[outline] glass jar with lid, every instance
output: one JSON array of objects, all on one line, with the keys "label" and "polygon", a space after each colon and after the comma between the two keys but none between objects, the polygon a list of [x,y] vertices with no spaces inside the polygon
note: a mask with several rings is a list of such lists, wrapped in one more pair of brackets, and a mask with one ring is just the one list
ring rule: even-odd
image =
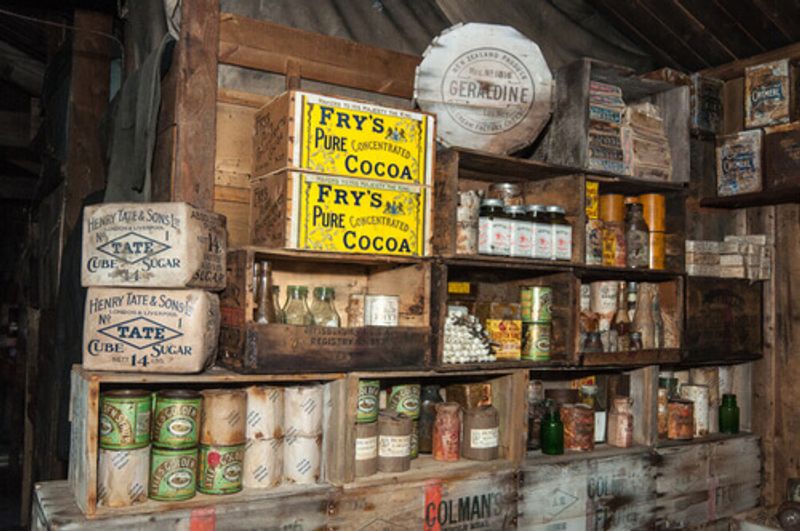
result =
[{"label": "glass jar with lid", "polygon": [[288,286],[287,291],[287,296],[283,311],[283,316],[285,324],[304,326],[313,324],[313,318],[308,307],[307,302],[308,288],[305,286]]},{"label": "glass jar with lid", "polygon": [[552,241],[550,258],[554,260],[571,260],[572,250],[572,227],[566,219],[566,214],[564,209],[559,206],[548,206],[546,209],[551,230],[551,235]]},{"label": "glass jar with lid", "polygon": [[509,219],[510,225],[510,256],[530,258],[532,254],[532,223],[529,217],[527,216],[525,207],[521,205],[508,205],[504,208],[504,212]]},{"label": "glass jar with lid", "polygon": [[526,210],[532,225],[532,239],[533,241],[531,257],[537,259],[550,259],[552,252],[552,229],[547,218],[546,207],[543,205],[533,204],[527,206]]},{"label": "glass jar with lid", "polygon": [[524,202],[521,185],[517,183],[494,183],[490,185],[488,192],[488,198],[502,200],[506,206],[523,206]]},{"label": "glass jar with lid", "polygon": [[511,244],[510,239],[511,234],[510,221],[504,211],[504,205],[501,199],[482,199],[479,218],[479,253],[486,254],[509,256]]},{"label": "glass jar with lid", "polygon": [[338,314],[333,304],[333,301],[335,293],[334,288],[328,287],[315,287],[313,294],[313,300],[310,309],[311,316],[313,317],[314,325],[328,327],[339,327],[341,322]]}]

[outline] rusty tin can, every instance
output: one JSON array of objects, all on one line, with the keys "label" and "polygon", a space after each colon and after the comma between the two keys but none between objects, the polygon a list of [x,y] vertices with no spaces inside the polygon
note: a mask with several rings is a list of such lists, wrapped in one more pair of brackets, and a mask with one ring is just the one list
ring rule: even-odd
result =
[{"label": "rusty tin can", "polygon": [[590,451],[594,449],[594,410],[590,406],[583,404],[566,404],[560,407],[560,414],[562,422],[564,426],[564,448],[568,450],[581,451]]},{"label": "rusty tin can", "polygon": [[151,393],[143,390],[113,390],[101,394],[99,427],[100,433],[99,444],[101,448],[118,450],[143,448],[150,443],[152,397]]},{"label": "rusty tin can", "polygon": [[195,447],[198,442],[198,426],[200,418],[201,397],[197,392],[185,390],[158,391],[155,398],[153,425],[152,433],[153,437],[153,445],[162,448],[188,448]]},{"label": "rusty tin can", "polygon": [[688,400],[674,399],[669,401],[668,406],[668,439],[679,440],[692,440],[694,431],[694,403]]},{"label": "rusty tin can", "polygon": [[460,457],[460,445],[461,423],[460,417],[461,407],[458,403],[452,402],[444,402],[435,405],[436,415],[433,428],[433,458],[438,461],[443,461],[447,462],[458,461]]}]

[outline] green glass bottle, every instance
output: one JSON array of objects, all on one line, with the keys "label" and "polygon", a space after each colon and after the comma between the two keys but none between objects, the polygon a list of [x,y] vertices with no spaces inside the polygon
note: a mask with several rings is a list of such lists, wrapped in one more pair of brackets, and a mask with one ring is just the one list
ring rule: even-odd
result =
[{"label": "green glass bottle", "polygon": [[560,417],[559,409],[554,402],[547,400],[547,412],[542,420],[540,433],[541,441],[541,449],[544,454],[551,455],[559,455],[564,453],[564,427]]},{"label": "green glass bottle", "polygon": [[733,434],[739,433],[739,423],[740,411],[736,401],[736,395],[732,394],[723,394],[722,402],[719,408],[719,429],[720,433]]}]

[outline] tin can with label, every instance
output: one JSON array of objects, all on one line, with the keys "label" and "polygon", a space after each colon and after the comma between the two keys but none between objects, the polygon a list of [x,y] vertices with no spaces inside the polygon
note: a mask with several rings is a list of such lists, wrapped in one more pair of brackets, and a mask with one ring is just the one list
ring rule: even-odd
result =
[{"label": "tin can with label", "polygon": [[139,449],[125,450],[117,450],[99,449],[99,455],[97,473],[97,502],[98,506],[114,508],[126,507],[145,502],[147,498],[147,491],[149,467],[150,447],[144,447]]},{"label": "tin can with label", "polygon": [[680,391],[681,398],[692,401],[694,405],[693,408],[694,424],[694,437],[703,437],[709,435],[709,387],[705,385],[686,384],[681,386]]},{"label": "tin can with label", "polygon": [[196,492],[197,448],[177,449],[164,449],[153,447],[150,458],[149,498],[159,501],[177,501],[186,500],[194,497]]},{"label": "tin can with label", "polygon": [[380,382],[377,380],[368,380],[360,379],[359,386],[357,418],[357,423],[373,423],[377,420],[379,409],[378,404],[380,389]]},{"label": "tin can with label", "polygon": [[399,296],[389,295],[365,295],[365,326],[398,326],[399,316]]},{"label": "tin can with label", "polygon": [[201,397],[198,392],[186,390],[169,390],[158,392],[155,398],[153,425],[153,445],[160,448],[188,448],[195,447],[198,442],[198,424],[200,419]]},{"label": "tin can with label", "polygon": [[668,401],[668,439],[675,440],[692,440],[694,431],[694,404],[689,400],[674,399]]},{"label": "tin can with label", "polygon": [[242,490],[242,476],[245,445],[240,444],[230,446],[200,445],[197,484],[197,490],[205,494],[229,494],[238,492]]},{"label": "tin can with label", "polygon": [[355,432],[355,477],[361,477],[369,476],[377,473],[378,461],[378,423],[374,422],[367,424],[357,424]]},{"label": "tin can with label", "polygon": [[115,390],[102,393],[101,398],[99,423],[100,437],[99,443],[101,448],[110,449],[131,449],[142,448],[150,444],[152,395],[148,392],[143,390]]},{"label": "tin can with label", "polygon": [[544,323],[526,323],[524,347],[521,359],[537,361],[546,361],[550,359],[551,343],[551,322]]},{"label": "tin can with label", "polygon": [[387,408],[398,413],[400,413],[414,420],[419,419],[420,413],[420,400],[421,388],[420,384],[405,384],[392,386],[389,394]]},{"label": "tin can with label", "polygon": [[540,286],[527,287],[522,288],[520,296],[521,304],[521,317],[523,322],[528,323],[532,322],[545,323],[551,322],[552,316],[551,310],[552,302],[552,288]]}]

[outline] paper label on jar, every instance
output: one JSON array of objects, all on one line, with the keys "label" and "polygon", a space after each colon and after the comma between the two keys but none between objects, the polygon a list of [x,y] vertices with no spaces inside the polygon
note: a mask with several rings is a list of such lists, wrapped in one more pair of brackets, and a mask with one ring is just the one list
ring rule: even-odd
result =
[{"label": "paper label on jar", "polygon": [[511,246],[511,225],[508,220],[498,219],[494,219],[491,224],[491,254],[508,256],[510,254]]},{"label": "paper label on jar", "polygon": [[392,458],[397,457],[405,457],[410,455],[411,435],[399,436],[381,435],[379,438],[379,456],[382,457]]},{"label": "paper label on jar", "polygon": [[363,438],[356,438],[356,446],[355,459],[358,461],[375,459],[378,454],[378,436]]},{"label": "paper label on jar", "polygon": [[491,254],[490,235],[492,228],[492,221],[487,217],[481,217],[479,220],[479,238],[478,249],[480,254]]},{"label": "paper label on jar", "polygon": [[554,225],[553,234],[554,234],[555,258],[559,260],[571,260],[572,242],[572,230],[570,226],[564,225]]},{"label": "paper label on jar", "polygon": [[532,253],[533,241],[533,237],[532,224],[524,221],[513,221],[511,224],[511,246],[510,255],[516,257],[530,257]]},{"label": "paper label on jar", "polygon": [[533,254],[533,258],[544,259],[550,259],[552,252],[552,231],[549,224],[533,223],[533,237],[534,243]]},{"label": "paper label on jar", "polygon": [[497,427],[493,428],[481,429],[474,429],[470,430],[470,446],[475,449],[494,448],[498,446],[499,436],[499,431]]}]

